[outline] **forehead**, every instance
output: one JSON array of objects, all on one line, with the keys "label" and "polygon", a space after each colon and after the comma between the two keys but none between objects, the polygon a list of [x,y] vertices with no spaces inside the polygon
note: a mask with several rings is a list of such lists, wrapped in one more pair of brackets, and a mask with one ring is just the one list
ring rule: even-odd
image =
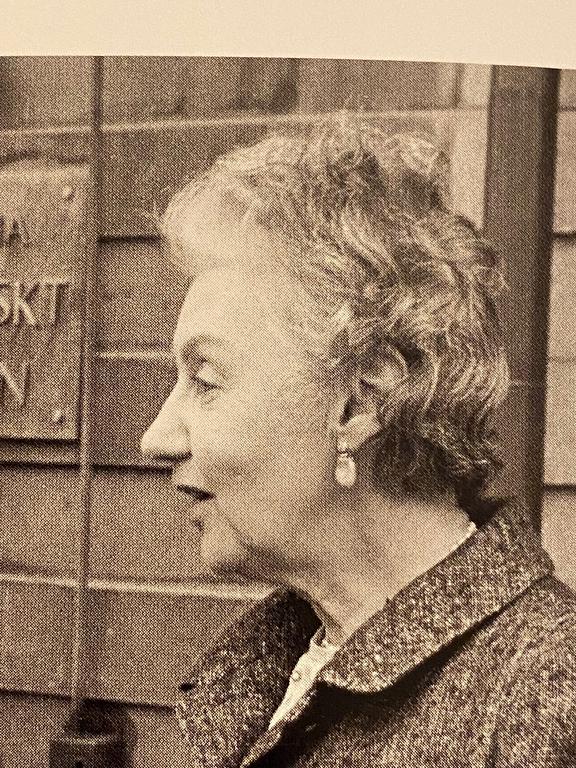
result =
[{"label": "forehead", "polygon": [[247,268],[254,269],[265,264],[273,264],[278,262],[279,251],[283,246],[272,233],[265,230],[247,217],[245,208],[229,196],[216,189],[207,189],[196,195],[179,215],[177,230],[182,252],[183,265],[192,276],[207,270],[225,267]]},{"label": "forehead", "polygon": [[256,344],[285,344],[291,335],[291,320],[296,299],[301,294],[301,288],[286,266],[287,246],[272,234],[250,220],[242,218],[242,209],[216,191],[205,191],[194,199],[181,223],[179,230],[185,265],[192,277],[192,283],[182,307],[174,338],[175,349],[185,344],[192,335],[209,335],[234,341],[244,347]]},{"label": "forehead", "polygon": [[209,336],[234,342],[242,341],[246,343],[253,337],[256,330],[263,330],[269,325],[272,318],[272,307],[264,307],[254,282],[246,272],[233,266],[224,266],[205,269],[196,274],[181,308],[174,336],[174,348],[179,349],[194,336]]},{"label": "forehead", "polygon": [[269,247],[256,236],[249,236],[217,227],[203,232],[203,238],[194,240],[194,248],[198,250],[192,282],[182,306],[174,336],[174,346],[176,351],[195,336],[211,336],[231,342],[247,350],[255,345],[266,346],[286,341],[289,331],[287,317],[293,291],[293,282],[284,269],[272,267],[267,259],[262,259],[257,249]]}]

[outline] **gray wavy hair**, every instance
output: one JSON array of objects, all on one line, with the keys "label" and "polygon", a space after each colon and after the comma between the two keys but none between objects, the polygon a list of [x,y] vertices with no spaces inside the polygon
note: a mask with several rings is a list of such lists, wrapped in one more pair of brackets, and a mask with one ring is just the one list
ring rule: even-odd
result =
[{"label": "gray wavy hair", "polygon": [[378,410],[382,428],[374,440],[374,479],[388,487],[416,493],[453,486],[460,496],[478,494],[501,467],[491,418],[506,394],[510,380],[495,304],[504,286],[497,253],[466,218],[451,211],[445,202],[448,176],[448,161],[431,137],[415,133],[388,134],[374,122],[345,112],[302,131],[271,135],[255,145],[234,149],[186,186],[170,203],[160,226],[168,241],[176,242],[185,211],[198,191],[216,187],[234,198],[254,221],[290,245],[288,264],[314,302],[330,333],[323,344],[326,371],[356,373],[393,365],[398,373],[395,386],[378,391]]}]

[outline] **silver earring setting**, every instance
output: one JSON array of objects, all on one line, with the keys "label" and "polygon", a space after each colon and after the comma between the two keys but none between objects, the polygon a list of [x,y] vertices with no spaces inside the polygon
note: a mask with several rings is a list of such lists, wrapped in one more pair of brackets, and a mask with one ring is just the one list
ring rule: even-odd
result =
[{"label": "silver earring setting", "polygon": [[348,444],[344,440],[338,439],[337,446],[337,452],[335,472],[335,479],[338,484],[347,488],[351,488],[355,483],[357,476],[357,469],[355,461],[351,453],[348,448]]}]

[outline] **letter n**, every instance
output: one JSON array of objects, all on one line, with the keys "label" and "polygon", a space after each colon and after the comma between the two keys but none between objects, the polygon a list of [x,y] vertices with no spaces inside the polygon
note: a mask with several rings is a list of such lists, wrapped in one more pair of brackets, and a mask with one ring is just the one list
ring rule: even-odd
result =
[{"label": "letter n", "polygon": [[25,406],[29,381],[29,362],[25,361],[21,363],[19,377],[12,373],[4,361],[0,361],[0,384],[9,390],[17,404],[21,407]]}]

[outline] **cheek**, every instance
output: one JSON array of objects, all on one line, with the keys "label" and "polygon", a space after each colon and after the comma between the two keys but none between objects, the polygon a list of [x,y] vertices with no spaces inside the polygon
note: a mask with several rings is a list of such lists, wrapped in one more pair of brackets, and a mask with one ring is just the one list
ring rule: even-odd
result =
[{"label": "cheek", "polygon": [[275,488],[280,492],[290,493],[300,486],[313,483],[316,477],[320,483],[325,468],[327,448],[325,407],[317,389],[311,386],[307,389],[285,380],[279,383],[268,379],[265,386],[243,389],[242,394],[222,393],[204,413],[198,426],[198,462],[209,487],[214,489],[227,488],[250,481],[251,490]]},{"label": "cheek", "polygon": [[252,431],[243,414],[235,404],[227,398],[220,396],[218,400],[202,413],[195,422],[194,427],[197,437],[197,448],[195,458],[195,465],[199,470],[208,488],[214,492],[246,478],[250,464],[250,439]]}]

